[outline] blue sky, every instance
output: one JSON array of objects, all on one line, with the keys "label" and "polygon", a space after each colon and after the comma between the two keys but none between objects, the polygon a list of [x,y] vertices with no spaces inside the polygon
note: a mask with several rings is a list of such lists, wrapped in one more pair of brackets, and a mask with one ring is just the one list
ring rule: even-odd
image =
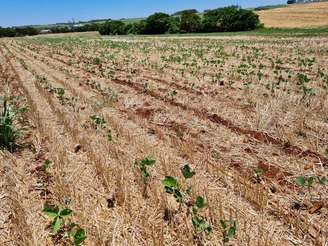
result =
[{"label": "blue sky", "polygon": [[195,8],[201,10],[229,5],[240,5],[244,7],[252,7],[265,5],[285,3],[287,1],[275,0],[269,0],[265,1],[261,0],[186,0],[100,0],[0,0],[0,7],[1,11],[0,18],[0,26],[12,26],[34,24],[46,24],[62,22],[66,22],[73,19],[74,17],[75,21],[103,18],[110,18],[115,19],[135,17],[144,17],[159,11],[168,13],[172,13],[178,10],[190,8]]}]

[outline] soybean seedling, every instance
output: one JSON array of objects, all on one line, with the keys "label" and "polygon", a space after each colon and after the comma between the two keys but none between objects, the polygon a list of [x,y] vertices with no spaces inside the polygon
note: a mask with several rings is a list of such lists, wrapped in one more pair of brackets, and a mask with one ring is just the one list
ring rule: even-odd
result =
[{"label": "soybean seedling", "polygon": [[75,246],[79,246],[86,238],[86,233],[84,229],[79,226],[79,225],[72,222],[66,223],[65,224],[65,219],[69,218],[72,214],[73,212],[72,210],[67,208],[63,209],[59,209],[59,207],[55,206],[51,206],[47,203],[45,203],[44,206],[43,213],[49,217],[52,221],[51,225],[52,231],[54,235],[59,235],[62,240],[66,243],[70,243],[67,245],[71,245],[74,244]]},{"label": "soybean seedling", "polygon": [[43,166],[44,171],[47,171],[51,163],[51,161],[47,159],[47,160],[44,161]]},{"label": "soybean seedling", "polygon": [[[180,185],[176,179],[170,176],[167,176],[161,181],[167,194],[172,194],[175,199],[180,205],[184,204],[189,211],[191,206],[191,216],[192,214],[191,220],[194,227],[196,233],[207,232],[211,232],[212,228],[209,223],[208,223],[200,216],[198,214],[199,209],[206,208],[207,206],[203,197],[198,196],[195,201],[189,202],[185,200],[189,200],[184,197],[184,196],[180,189]],[[181,168],[182,176],[187,180],[193,177],[197,173],[193,172],[189,166],[190,165],[186,165]],[[190,196],[192,195],[192,191],[189,185],[186,190],[186,193]]]},{"label": "soybean seedling", "polygon": [[56,88],[55,93],[56,91],[57,97],[62,105],[63,103],[64,105],[64,100],[65,90],[62,88]]},{"label": "soybean seedling", "polygon": [[230,221],[220,220],[221,232],[222,230],[223,238],[223,243],[224,245],[229,242],[234,237],[236,233],[237,227],[236,221]]},{"label": "soybean seedling", "polygon": [[155,164],[156,162],[156,161],[148,157],[146,157],[140,161],[136,160],[135,162],[135,166],[138,166],[142,177],[144,182],[145,184],[150,176],[150,174],[147,170],[147,166],[151,166]]},{"label": "soybean seedling", "polygon": [[166,176],[164,180],[162,180],[162,183],[167,194],[172,194],[178,203],[182,203],[183,201],[183,197],[179,187],[178,181],[174,178],[170,176]]},{"label": "soybean seedling", "polygon": [[145,157],[145,158],[139,161],[140,160],[136,160],[134,164],[139,169],[142,180],[144,185],[143,194],[144,197],[147,197],[147,188],[150,176],[150,174],[147,169],[148,166],[153,166],[156,162],[156,161],[148,157]]},{"label": "soybean seedling", "polygon": [[257,183],[260,183],[262,179],[261,177],[263,172],[263,170],[259,168],[255,168],[257,169],[254,169],[254,177]]},{"label": "soybean seedling", "polygon": [[60,231],[61,228],[63,223],[63,219],[68,217],[72,215],[72,210],[68,209],[68,208],[60,210],[59,207],[55,206],[52,206],[47,203],[44,204],[43,213],[46,215],[52,220],[51,226],[52,230],[53,233],[56,234]]},{"label": "soybean seedling", "polygon": [[93,124],[97,130],[103,129],[104,128],[104,124],[106,123],[103,117],[101,116],[96,115],[92,115],[91,117],[90,115],[90,118]]},{"label": "soybean seedling", "polygon": [[170,92],[169,95],[170,99],[173,101],[177,95],[178,94],[177,91],[173,90],[175,91]]},{"label": "soybean seedling", "polygon": [[199,216],[198,215],[198,210],[204,208],[208,207],[207,206],[203,197],[199,196],[198,196],[192,208],[192,222],[195,228],[196,232],[202,232],[206,231],[207,232],[211,232],[212,230],[212,228],[209,223],[207,223],[204,219]]},{"label": "soybean seedling", "polygon": [[311,188],[314,187],[314,186],[316,182],[321,185],[324,186],[328,184],[328,179],[325,177],[322,178],[313,176],[308,177],[300,176],[298,177],[297,177],[295,181],[297,185],[301,186],[302,187],[307,187],[309,193],[311,196]]},{"label": "soybean seedling", "polygon": [[300,176],[301,177],[297,177],[295,181],[297,185],[301,186],[302,187],[307,187],[309,189],[314,186],[315,181],[315,177],[311,176],[312,177],[308,177]]},{"label": "soybean seedling", "polygon": [[6,149],[12,152],[18,146],[16,142],[20,136],[21,132],[21,129],[17,129],[14,125],[14,119],[17,112],[13,109],[15,108],[8,106],[10,98],[6,97],[2,97],[3,101],[3,110],[0,116],[0,149]]}]

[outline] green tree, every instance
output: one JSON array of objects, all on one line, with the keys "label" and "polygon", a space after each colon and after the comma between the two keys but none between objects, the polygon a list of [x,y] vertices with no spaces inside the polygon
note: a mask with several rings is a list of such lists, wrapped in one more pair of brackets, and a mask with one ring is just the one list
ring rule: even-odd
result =
[{"label": "green tree", "polygon": [[167,14],[159,12],[160,13],[156,13],[150,16],[146,19],[146,24],[145,33],[148,34],[163,34],[167,32],[169,30],[170,16]]},{"label": "green tree", "polygon": [[237,31],[245,31],[252,30],[258,27],[260,24],[259,18],[257,14],[250,10],[246,10],[236,6],[232,6],[230,7],[226,7],[208,11],[204,14],[203,25],[203,32],[216,32]]},{"label": "green tree", "polygon": [[180,30],[181,32],[186,33],[199,32],[201,29],[201,20],[200,16],[194,13],[191,13],[185,12],[181,15]]}]

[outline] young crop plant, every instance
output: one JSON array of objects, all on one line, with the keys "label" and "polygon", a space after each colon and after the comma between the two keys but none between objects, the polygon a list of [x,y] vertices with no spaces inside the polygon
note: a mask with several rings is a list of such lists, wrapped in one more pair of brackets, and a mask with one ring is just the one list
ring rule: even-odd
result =
[{"label": "young crop plant", "polygon": [[326,177],[322,177],[310,176],[308,177],[300,176],[296,178],[295,182],[298,186],[302,187],[306,187],[307,188],[310,195],[311,195],[311,188],[313,188],[314,187],[316,183],[322,186],[326,186],[328,184],[328,180]]},{"label": "young crop plant", "polygon": [[156,161],[153,159],[149,157],[145,157],[144,159],[140,160],[136,160],[134,163],[135,167],[136,167],[139,169],[140,173],[143,183],[143,196],[146,197],[147,197],[147,189],[149,181],[149,179],[151,175],[148,171],[147,168],[148,167],[155,165]]},{"label": "young crop plant", "polygon": [[97,65],[98,65],[98,66],[102,63],[100,58],[96,57],[97,58],[93,58],[92,63],[92,64]]},{"label": "young crop plant", "polygon": [[220,220],[221,232],[222,230],[223,238],[223,244],[229,243],[234,236],[235,236],[237,228],[237,224],[236,221],[230,221]]},{"label": "young crop plant", "polygon": [[18,147],[17,143],[16,143],[21,134],[21,129],[17,129],[14,125],[14,119],[17,114],[19,111],[16,110],[12,107],[8,105],[10,100],[10,98],[6,97],[2,97],[3,101],[3,110],[0,116],[0,149],[6,149],[11,152],[12,152]]},{"label": "young crop plant", "polygon": [[91,117],[90,115],[90,118],[92,122],[92,123],[96,129],[96,130],[100,130],[104,128],[104,126],[106,123],[105,119],[104,118],[104,117],[96,115],[92,115]]},{"label": "young crop plant", "polygon": [[257,169],[254,169],[253,174],[255,179],[257,183],[260,183],[262,179],[263,170],[259,168],[255,168]]},{"label": "young crop plant", "polygon": [[44,161],[43,166],[44,171],[48,171],[49,168],[51,163],[53,163],[51,161],[47,159],[47,160]]},{"label": "young crop plant", "polygon": [[85,230],[78,225],[71,221],[70,217],[72,216],[73,212],[71,209],[67,208],[61,209],[57,206],[52,206],[45,202],[44,207],[42,212],[48,217],[52,220],[51,225],[51,229],[54,237],[58,240],[58,239],[63,242],[67,245],[72,245],[79,246],[84,242],[86,238],[86,234]]},{"label": "young crop plant", "polygon": [[65,208],[67,209],[60,209],[56,206],[51,206],[47,203],[44,204],[43,213],[47,216],[52,220],[51,227],[53,233],[56,234],[59,232],[63,225],[63,219],[68,217],[72,215],[72,210]]},{"label": "young crop plant", "polygon": [[174,100],[176,97],[178,93],[177,94],[177,90],[176,92],[175,90],[171,92],[170,91],[168,95],[171,100],[171,101],[175,101]]},{"label": "young crop plant", "polygon": [[134,164],[135,164],[135,166],[139,167],[140,172],[143,179],[144,183],[147,183],[148,178],[150,177],[150,173],[147,170],[147,166],[153,166],[156,162],[156,161],[148,157],[146,157],[143,159],[139,161],[137,159]]},{"label": "young crop plant", "polygon": [[[174,178],[170,176],[166,176],[162,181],[164,188],[166,193],[171,194],[180,205],[184,205],[188,212],[187,215],[191,214],[191,221],[194,227],[196,235],[203,232],[211,233],[212,229],[211,225],[198,213],[200,209],[206,208],[207,206],[203,197],[197,196],[195,200],[192,199],[192,190],[190,186],[186,187],[185,191],[182,190],[180,185],[178,181]],[[196,173],[192,171],[189,165],[185,165],[181,168],[181,172],[186,182],[193,177]]]},{"label": "young crop plant", "polygon": [[55,90],[57,97],[62,105],[64,104],[65,99],[64,94],[65,96],[65,90],[62,88],[56,88]]},{"label": "young crop plant", "polygon": [[307,87],[307,85],[310,81],[310,79],[306,76],[308,75],[298,73],[297,76],[298,80],[297,84],[300,85],[301,88],[303,92],[303,99],[307,97],[308,96],[314,96],[315,94],[315,92],[313,88],[311,88]]}]

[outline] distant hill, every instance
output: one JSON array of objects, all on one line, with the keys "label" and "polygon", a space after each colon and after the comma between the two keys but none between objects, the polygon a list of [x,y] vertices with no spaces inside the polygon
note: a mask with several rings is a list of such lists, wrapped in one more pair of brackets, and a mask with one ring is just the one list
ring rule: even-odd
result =
[{"label": "distant hill", "polygon": [[328,26],[328,2],[318,2],[314,3],[291,4],[286,7],[257,11],[256,12],[260,17],[261,22],[264,23],[265,27],[282,28],[300,28],[319,27],[323,27]]}]

